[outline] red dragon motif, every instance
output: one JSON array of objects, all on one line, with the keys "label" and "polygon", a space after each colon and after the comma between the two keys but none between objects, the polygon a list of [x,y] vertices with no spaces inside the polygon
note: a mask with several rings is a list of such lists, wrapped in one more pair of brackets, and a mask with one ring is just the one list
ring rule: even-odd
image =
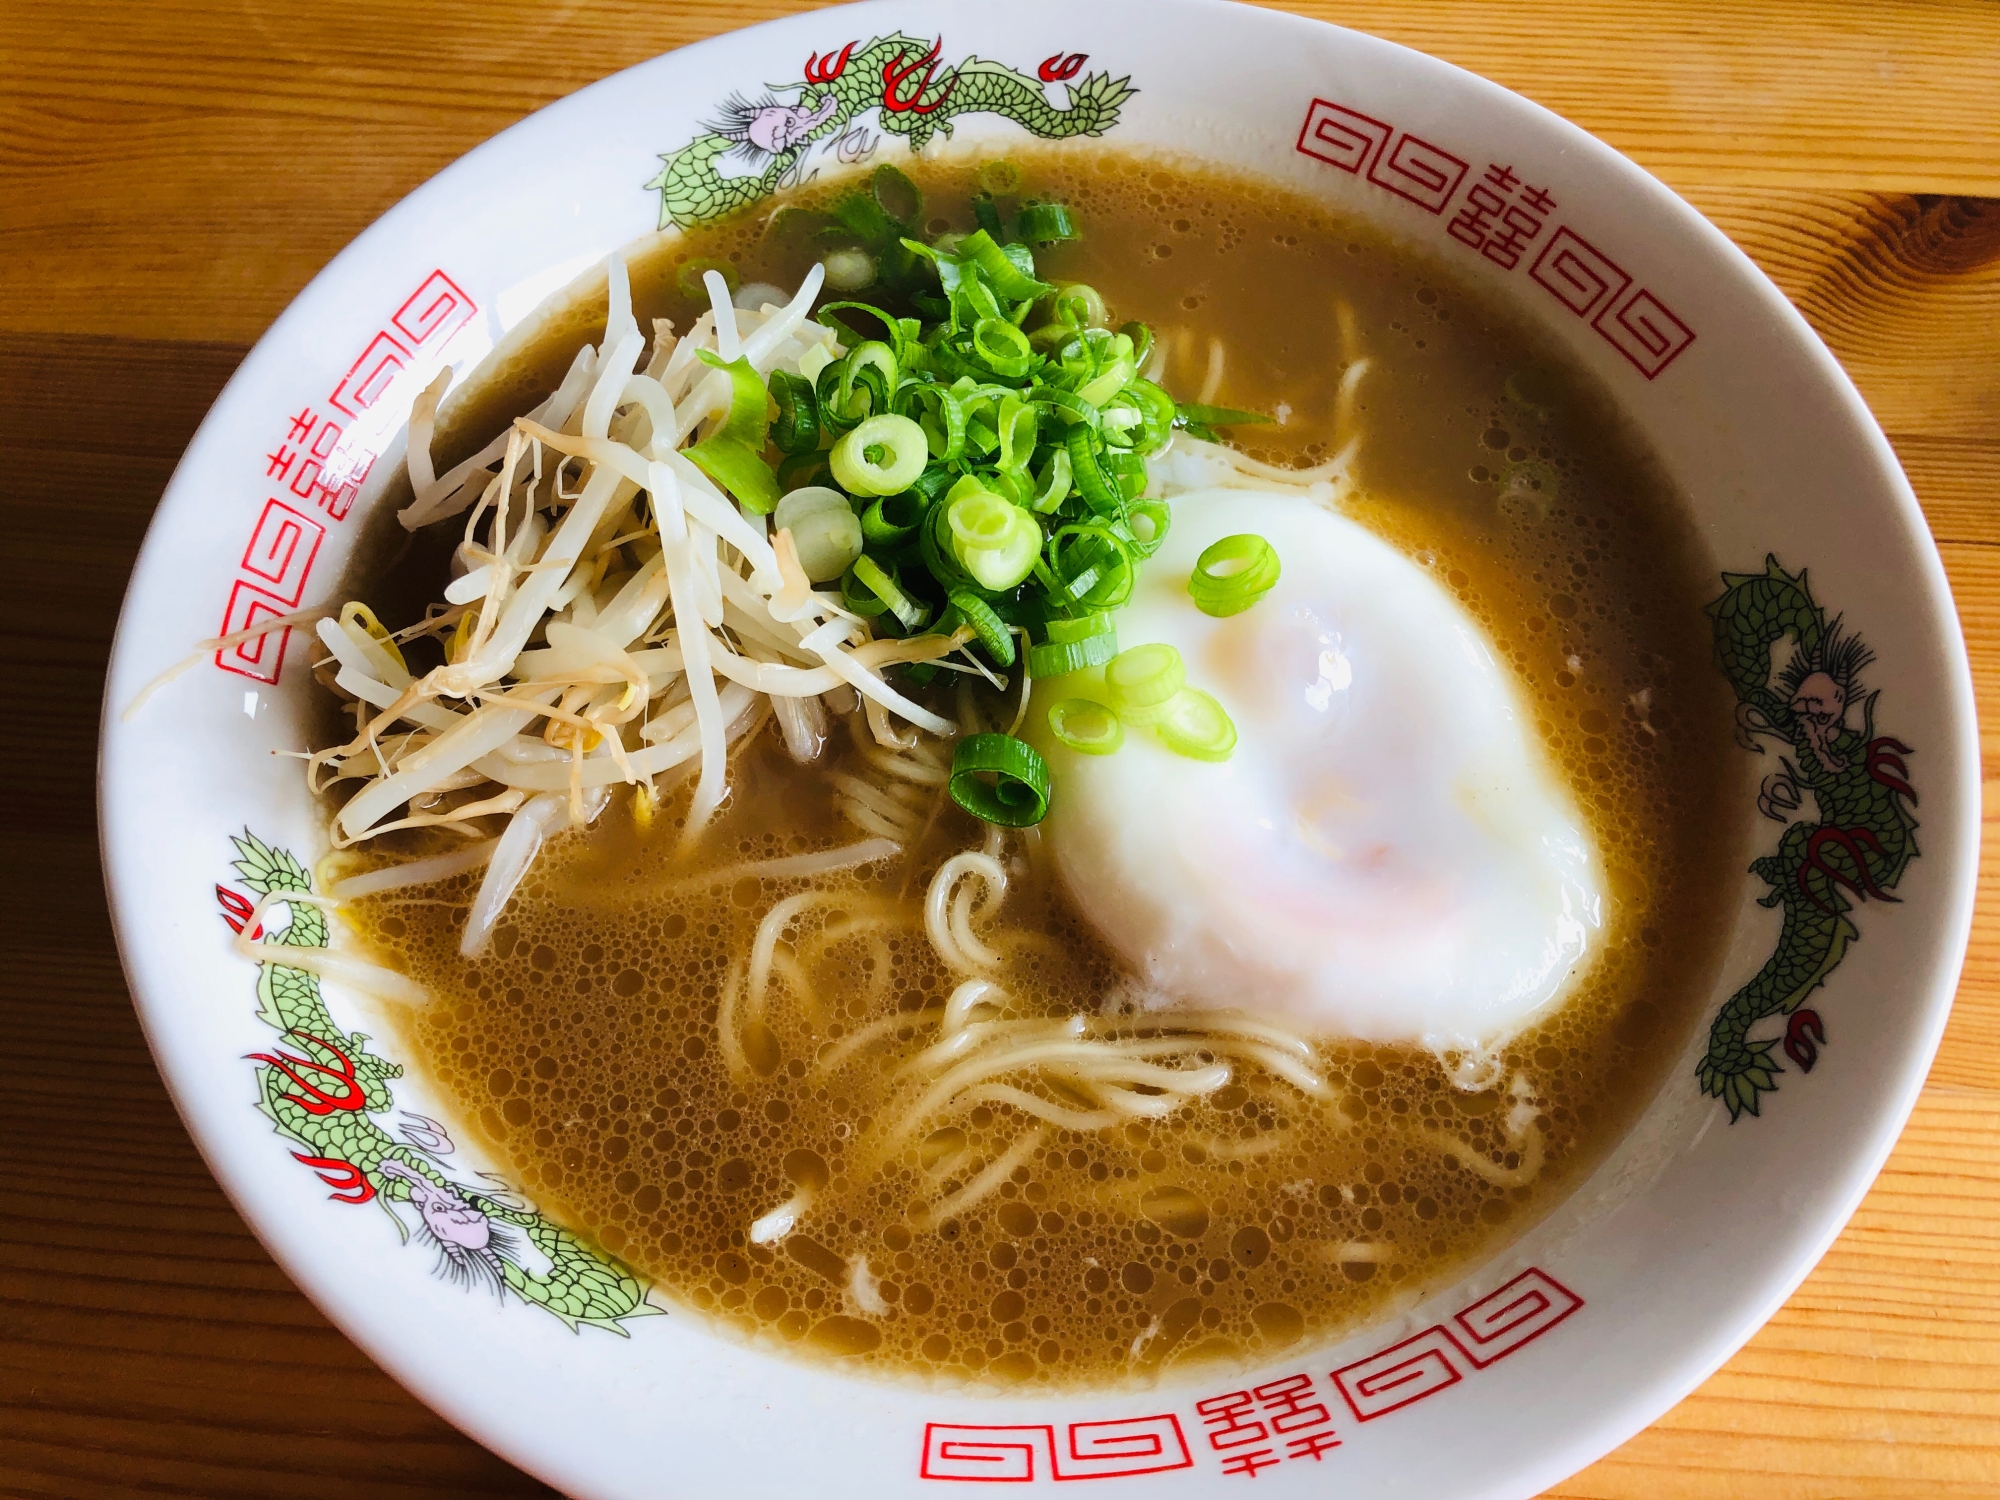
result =
[{"label": "red dragon motif", "polygon": [[[941,55],[942,39],[941,34],[927,52],[905,64],[906,52],[899,51],[896,57],[883,65],[883,108],[894,113],[929,114],[941,106],[956,88],[958,75],[955,69],[944,83],[940,92],[927,103],[921,102],[926,91],[931,87]],[[924,70],[915,87],[906,93],[899,93],[899,88],[920,66]]]},{"label": "red dragon motif", "polygon": [[[336,1110],[351,1112],[361,1110],[366,1102],[365,1086],[358,1079],[353,1062],[339,1046],[321,1037],[300,1031],[285,1033],[325,1049],[337,1060],[337,1065],[281,1051],[275,1054],[248,1054],[248,1059],[269,1064],[283,1073],[304,1091],[304,1095],[286,1094],[281,1096],[315,1116],[324,1116]],[[300,1067],[340,1082],[340,1093],[332,1093],[301,1075]]]},{"label": "red dragon motif", "polygon": [[[223,909],[223,918],[234,932],[241,934],[254,909],[254,903],[240,893],[218,883],[213,889]],[[249,935],[251,941],[257,941],[262,935],[263,929],[260,923]]]},{"label": "red dragon motif", "polygon": [[823,57],[816,52],[810,54],[804,69],[804,78],[807,83],[815,85],[827,85],[842,76],[859,40],[847,43],[837,55],[830,51]]},{"label": "red dragon motif", "polygon": [[1869,742],[1866,748],[1866,766],[1871,779],[1890,790],[1901,793],[1914,805],[1919,801],[1907,779],[1908,775],[1907,763],[1900,757],[1914,752],[1911,747],[1893,738],[1881,737]]},{"label": "red dragon motif", "polygon": [[1785,1053],[1800,1069],[1802,1073],[1809,1073],[1817,1061],[1818,1045],[1825,1043],[1826,1035],[1822,1020],[1815,1010],[1801,1009],[1793,1013],[1788,1020],[1784,1042]]},{"label": "red dragon motif", "polygon": [[377,1190],[362,1171],[353,1164],[342,1159],[313,1156],[295,1151],[291,1153],[295,1159],[313,1168],[323,1183],[337,1190],[328,1196],[336,1201],[354,1204],[366,1203],[376,1196]]},{"label": "red dragon motif", "polygon": [[[1887,857],[1875,833],[1864,827],[1845,829],[1823,827],[1816,830],[1808,840],[1805,859],[1795,875],[1799,889],[1823,911],[1832,911],[1831,907],[1814,893],[1809,882],[1809,874],[1816,870],[1832,884],[1846,889],[1865,901],[1870,895],[1885,902],[1899,902],[1899,898],[1880,887],[1863,857],[1864,850],[1882,860]],[[1826,850],[1830,847],[1844,853],[1853,864],[1852,875],[1827,859]]]}]

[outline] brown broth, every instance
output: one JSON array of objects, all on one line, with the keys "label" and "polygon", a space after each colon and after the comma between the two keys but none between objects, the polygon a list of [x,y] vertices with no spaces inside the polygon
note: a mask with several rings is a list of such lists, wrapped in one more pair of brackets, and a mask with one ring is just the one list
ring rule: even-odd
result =
[{"label": "brown broth", "polygon": [[[1050,1386],[1118,1383],[1332,1337],[1459,1272],[1551,1209],[1606,1152],[1654,1092],[1697,1018],[1726,933],[1734,844],[1709,813],[1733,791],[1728,690],[1713,668],[1703,614],[1709,567],[1670,482],[1604,392],[1551,345],[1426,258],[1295,194],[1091,146],[1021,154],[1027,191],[1070,204],[1088,238],[1043,256],[1045,275],[1093,283],[1121,318],[1153,322],[1170,352],[1164,382],[1183,400],[1199,394],[1214,338],[1225,352],[1216,402],[1285,414],[1284,425],[1242,431],[1253,453],[1286,464],[1326,458],[1337,376],[1353,352],[1375,360],[1360,400],[1362,492],[1347,510],[1432,571],[1476,617],[1534,705],[1537,728],[1597,839],[1610,899],[1600,959],[1561,1008],[1506,1047],[1506,1074],[1522,1076],[1546,1143],[1546,1165],[1531,1183],[1504,1181],[1520,1161],[1505,1090],[1461,1093],[1428,1052],[1327,1043],[1320,1052],[1342,1102],[1325,1105],[1255,1073],[1165,1120],[1094,1133],[1059,1131],[991,1198],[926,1230],[922,1212],[1020,1137],[1024,1125],[1002,1104],[931,1122],[899,1150],[881,1144],[904,1086],[893,1071],[935,1035],[927,1017],[954,983],[906,912],[934,868],[980,832],[948,803],[908,865],[819,881],[836,896],[793,929],[792,952],[814,997],[775,984],[746,1080],[732,1081],[716,1041],[720,982],[770,906],[802,882],[700,881],[720,866],[852,841],[830,800],[828,771],[873,776],[857,737],[842,732],[824,765],[802,772],[767,725],[733,757],[731,799],[694,862],[675,864],[673,828],[685,785],[647,829],[622,797],[589,834],[558,840],[523,886],[488,957],[467,964],[456,949],[474,877],[356,902],[352,915],[367,940],[439,997],[410,1024],[407,1041],[467,1126],[544,1207],[653,1279],[661,1295],[747,1338],[877,1372]],[[1002,982],[1054,1016],[1095,1009],[1120,968],[1052,880],[1035,875],[1012,886],[1001,923],[1020,933]],[[600,297],[579,297],[455,413],[443,446],[466,453],[547,391],[603,322]],[[728,258],[749,279],[795,285],[810,253],[766,240],[759,219],[658,241],[631,264],[638,315],[692,321],[674,274],[690,257]],[[775,1245],[747,1244],[749,1223],[819,1176],[828,1181],[794,1233]],[[423,547],[366,597],[434,598],[441,554]],[[914,165],[932,204],[965,205],[975,162]],[[831,1044],[878,1020],[894,1029],[837,1067],[819,1063]],[[843,925],[906,897],[903,922],[842,939]],[[1454,1136],[1490,1164],[1482,1175],[1435,1144]],[[946,208],[932,227],[971,225]]]}]

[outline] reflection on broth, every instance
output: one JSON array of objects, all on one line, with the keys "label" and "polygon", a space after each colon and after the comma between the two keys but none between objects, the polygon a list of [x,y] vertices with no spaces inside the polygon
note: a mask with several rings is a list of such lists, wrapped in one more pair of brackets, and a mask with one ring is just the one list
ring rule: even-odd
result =
[{"label": "reflection on broth", "polygon": [[[1241,467],[1204,470],[1304,507],[1330,502],[1411,561],[1439,602],[1477,624],[1535,759],[1593,850],[1602,921],[1558,1000],[1492,1046],[1355,1040],[1287,1014],[1175,1007],[1064,884],[1053,837],[981,823],[947,796],[952,742],[919,732],[887,745],[851,690],[832,689],[809,727],[825,750],[801,765],[801,721],[745,707],[732,722],[726,795],[690,849],[680,835],[699,790],[693,761],[661,775],[657,799],[615,785],[589,828],[550,835],[474,958],[460,952],[481,869],[352,899],[344,910],[372,948],[435,997],[408,1017],[409,1041],[460,1115],[525,1192],[655,1281],[661,1293],[741,1336],[873,1371],[1054,1386],[1121,1383],[1327,1338],[1452,1276],[1548,1211],[1601,1157],[1649,1098],[1691,1026],[1719,953],[1733,845],[1708,815],[1730,788],[1728,691],[1711,667],[1703,613],[1705,559],[1665,476],[1601,391],[1550,343],[1420,255],[1285,191],[1111,151],[1034,149],[1019,156],[1023,195],[1067,204],[1084,237],[1036,253],[1041,275],[1101,292],[1111,326],[1138,319],[1158,331],[1147,372],[1180,400],[1274,415],[1232,434],[1250,460],[1325,475],[1315,491]],[[755,220],[655,241],[630,262],[632,313],[691,329],[705,307],[680,286],[689,265],[726,262],[740,281],[793,289],[826,248]],[[450,410],[435,451],[441,473],[543,399],[605,327],[603,287],[556,313],[473,398]],[[464,521],[445,521],[361,592],[393,630],[439,596]],[[962,729],[1007,730],[1019,695],[949,671],[907,691]],[[930,234],[971,230],[975,161],[915,163]],[[348,869],[451,853],[465,841],[419,827],[364,845]],[[1101,764],[1136,776],[1147,762],[1128,749]],[[813,208],[845,188],[831,183],[790,201]]]}]

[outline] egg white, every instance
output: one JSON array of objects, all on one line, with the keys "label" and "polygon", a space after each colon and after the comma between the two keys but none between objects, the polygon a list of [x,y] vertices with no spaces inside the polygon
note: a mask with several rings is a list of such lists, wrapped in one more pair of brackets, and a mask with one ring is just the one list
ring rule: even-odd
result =
[{"label": "egg white", "polygon": [[[1602,925],[1601,869],[1587,831],[1531,729],[1516,683],[1459,604],[1424,570],[1362,527],[1295,493],[1231,490],[1192,493],[1174,501],[1171,531],[1116,620],[1121,648],[1161,640],[1181,650],[1190,684],[1214,694],[1235,722],[1240,739],[1230,760],[1212,764],[1171,753],[1149,729],[1132,729],[1117,754],[1095,757],[1060,746],[1046,730],[1047,707],[1065,696],[1102,697],[1101,672],[1038,682],[1026,731],[1051,762],[1055,790],[1043,835],[1080,910],[1134,968],[1147,1006],[1238,1007],[1282,1020],[1307,1033],[1469,1052],[1495,1046],[1558,1001],[1586,961]],[[1198,554],[1217,539],[1245,531],[1265,536],[1282,559],[1280,583],[1254,608],[1221,620],[1200,613],[1186,590]]]}]

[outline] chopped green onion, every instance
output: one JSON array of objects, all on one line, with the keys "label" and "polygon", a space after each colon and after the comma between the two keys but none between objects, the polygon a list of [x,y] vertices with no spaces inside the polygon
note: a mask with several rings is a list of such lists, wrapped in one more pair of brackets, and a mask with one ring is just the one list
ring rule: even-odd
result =
[{"label": "chopped green onion", "polygon": [[1138,558],[1131,544],[1102,522],[1086,522],[1060,527],[1051,538],[1048,563],[1064,601],[1094,611],[1115,609],[1128,601],[1136,582]]},{"label": "chopped green onion", "polygon": [[770,394],[777,408],[777,419],[770,425],[771,443],[789,456],[817,450],[820,426],[817,401],[812,382],[800,376],[784,371],[774,371],[769,378]]},{"label": "chopped green onion", "polygon": [[838,483],[850,493],[862,496],[885,496],[906,490],[919,478],[929,461],[929,451],[923,428],[908,418],[886,413],[868,418],[842,437],[831,452],[831,468]]},{"label": "chopped green onion", "polygon": [[1039,680],[1061,676],[1090,667],[1104,665],[1117,655],[1116,633],[1108,631],[1077,640],[1065,642],[1051,641],[1031,647],[1028,654],[1028,666],[1032,678]]},{"label": "chopped green onion", "polygon": [[872,182],[875,201],[890,218],[905,227],[916,224],[922,213],[924,200],[922,192],[910,178],[893,165],[885,163],[876,167]]},{"label": "chopped green onion", "polygon": [[1105,473],[1099,458],[1096,433],[1081,423],[1070,429],[1067,444],[1075,487],[1092,509],[1104,513],[1116,513],[1120,508],[1120,500]]},{"label": "chopped green onion", "polygon": [[1002,235],[1002,223],[998,208],[991,194],[981,193],[973,198],[971,206],[978,229],[997,239]]},{"label": "chopped green onion", "polygon": [[1018,191],[1022,181],[1022,174],[1018,166],[1011,161],[1003,158],[984,162],[977,171],[975,179],[981,191],[992,196],[1005,196]]},{"label": "chopped green onion", "polygon": [[1127,511],[1126,525],[1132,536],[1134,548],[1142,559],[1151,557],[1163,543],[1170,526],[1172,508],[1162,499],[1140,499],[1132,502]]},{"label": "chopped green onion", "polygon": [[1067,446],[1053,448],[1037,483],[1037,488],[1030,500],[1030,507],[1038,513],[1048,514],[1057,510],[1070,493],[1073,469]]},{"label": "chopped green onion", "polygon": [[844,495],[831,488],[808,487],[789,492],[779,501],[773,514],[773,525],[780,530],[790,529],[801,566],[812,583],[837,581],[863,552],[863,528]]},{"label": "chopped green onion", "polygon": [[961,566],[981,588],[997,593],[1014,587],[1029,575],[1040,555],[1043,534],[1031,514],[968,477],[955,487],[945,503],[952,551]]},{"label": "chopped green onion", "polygon": [[780,494],[777,480],[770,467],[756,453],[741,442],[719,435],[696,444],[685,450],[686,457],[738,501],[749,514],[768,514],[774,507]]},{"label": "chopped green onion", "polygon": [[948,597],[949,603],[973,629],[982,645],[997,665],[1004,668],[1012,665],[1016,656],[1012,635],[1005,623],[991,607],[969,589],[958,588],[950,591]]},{"label": "chopped green onion", "polygon": [[[857,613],[880,614],[880,609],[869,611],[858,602],[870,597],[888,610],[907,631],[919,628],[929,617],[929,610],[908,596],[900,586],[874,559],[864,555],[856,559],[848,571],[843,586],[843,597]],[[867,589],[867,596],[860,595],[859,589]]]},{"label": "chopped green onion", "polygon": [[965,737],[956,744],[948,787],[953,800],[968,812],[988,822],[1007,827],[1028,827],[1040,822],[1047,812],[1051,779],[1046,762],[1031,746],[1013,736],[989,733]]},{"label": "chopped green onion", "polygon": [[1017,225],[1017,236],[1021,240],[1036,244],[1045,244],[1076,239],[1080,236],[1065,206],[1054,203],[1036,203],[1027,205],[1022,209]]},{"label": "chopped green onion", "polygon": [[972,349],[993,373],[1005,379],[1026,377],[1037,358],[1026,336],[1011,323],[1002,318],[981,318],[973,329]]},{"label": "chopped green onion", "polygon": [[1237,731],[1226,712],[1212,696],[1197,689],[1183,688],[1169,702],[1155,724],[1156,732],[1169,749],[1182,756],[1212,762],[1225,761],[1230,757],[1237,742]]},{"label": "chopped green onion", "polygon": [[1185,684],[1185,665],[1176,647],[1162,643],[1150,643],[1128,649],[1114,657],[1106,666],[1105,681],[1112,708],[1127,724],[1146,725],[1160,722]]},{"label": "chopped green onion", "polygon": [[741,287],[741,274],[730,261],[698,257],[682,266],[677,275],[677,284],[682,296],[705,305],[710,301],[703,279],[707,271],[715,271],[722,276],[729,291],[732,295]]},{"label": "chopped green onion", "polygon": [[1071,327],[1104,328],[1108,323],[1108,308],[1102,295],[1090,284],[1070,283],[1058,287],[1053,299],[1054,313],[1059,322]]},{"label": "chopped green onion", "polygon": [[756,451],[761,451],[767,440],[770,397],[765,383],[745,357],[726,363],[710,350],[699,350],[698,355],[704,363],[729,375],[731,383],[731,405],[718,435],[733,439]]},{"label": "chopped green onion", "polygon": [[1277,584],[1282,569],[1277,552],[1267,540],[1257,534],[1238,534],[1220,539],[1202,552],[1188,581],[1188,591],[1198,609],[1212,617],[1227,617],[1251,608]]},{"label": "chopped green onion", "polygon": [[1010,393],[999,402],[996,430],[996,462],[1000,468],[1016,473],[1025,470],[1032,458],[1036,445],[1037,417],[1035,409]]},{"label": "chopped green onion", "polygon": [[1132,340],[1135,363],[1141,369],[1145,368],[1155,342],[1154,334],[1151,326],[1135,320],[1121,326],[1118,331]]},{"label": "chopped green onion", "polygon": [[1047,721],[1051,734],[1063,745],[1086,754],[1103,755],[1114,753],[1122,746],[1125,736],[1124,724],[1105,705],[1089,699],[1064,699],[1053,704],[1047,712]]},{"label": "chopped green onion", "polygon": [[1020,249],[1025,247],[1002,247],[993,235],[982,228],[967,236],[958,246],[958,258],[976,265],[998,295],[1012,301],[1040,298],[1053,290],[1049,284],[1035,278],[1032,273],[1032,257],[1028,257],[1030,270],[1025,272],[1006,252],[1006,248]]},{"label": "chopped green onion", "polygon": [[782,494],[795,489],[825,483],[831,479],[829,456],[824,450],[788,456],[778,464],[777,481]]},{"label": "chopped green onion", "polygon": [[831,251],[822,260],[825,276],[825,286],[834,291],[850,291],[862,289],[874,283],[877,278],[878,270],[877,260],[865,250],[856,247]]},{"label": "chopped green onion", "polygon": [[877,547],[896,547],[913,535],[923,518],[927,506],[913,490],[894,495],[878,497],[872,500],[861,516],[862,534],[867,545]]},{"label": "chopped green onion", "polygon": [[1107,612],[1095,612],[1079,618],[1052,618],[1047,623],[1047,634],[1050,640],[1060,642],[1082,641],[1091,637],[1113,633],[1115,629],[1112,615]]},{"label": "chopped green onion", "polygon": [[957,461],[964,451],[967,429],[966,402],[961,394],[947,386],[910,382],[896,394],[902,409],[900,414],[912,417],[924,429],[932,460],[949,464]]},{"label": "chopped green onion", "polygon": [[706,363],[729,374],[732,388],[731,406],[720,430],[685,450],[687,458],[738,501],[750,514],[767,514],[774,508],[780,493],[777,478],[760,456],[768,438],[769,398],[765,384],[745,358],[726,363],[706,349],[699,354]]},{"label": "chopped green onion", "polygon": [[882,323],[892,346],[900,343],[903,337],[900,321],[872,303],[857,301],[833,301],[822,304],[814,316],[819,324],[835,333],[851,344],[864,340],[868,335],[843,321],[832,317],[838,313],[852,311],[866,314]]},{"label": "chopped green onion", "polygon": [[882,412],[889,410],[891,396],[901,381],[900,363],[894,349],[887,343],[872,340],[858,344],[841,362],[838,393],[843,410],[853,411],[853,399],[857,386],[865,387],[871,395],[871,411]]}]

